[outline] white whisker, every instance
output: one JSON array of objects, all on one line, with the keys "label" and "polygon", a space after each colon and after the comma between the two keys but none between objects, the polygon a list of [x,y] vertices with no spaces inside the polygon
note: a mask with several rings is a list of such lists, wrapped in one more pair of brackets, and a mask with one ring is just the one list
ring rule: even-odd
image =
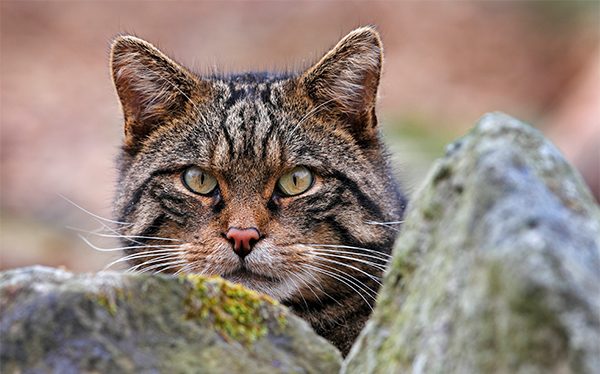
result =
[{"label": "white whisker", "polygon": [[103,271],[105,271],[116,264],[123,262],[129,261],[135,259],[139,259],[141,258],[162,255],[166,253],[185,253],[185,250],[177,249],[165,249],[161,250],[154,250],[146,252],[140,253],[136,253],[126,256],[120,258],[113,261],[104,267]]},{"label": "white whisker", "polygon": [[186,260],[181,259],[176,261],[168,262],[162,262],[152,266],[143,268],[142,270],[129,270],[126,272],[134,272],[139,274],[149,272],[154,269],[161,268],[159,267],[174,265],[179,264],[183,264],[187,262]]},{"label": "white whisker", "polygon": [[[389,262],[390,261],[390,257],[380,257],[375,255],[362,253],[353,251],[347,251],[335,249],[325,248],[316,248],[308,247],[312,250],[318,251],[327,253],[328,252],[339,254],[347,254],[364,257],[372,258],[383,262],[385,264],[378,264],[382,266],[383,266]],[[381,255],[386,255],[382,253],[381,253]]]},{"label": "white whisker", "polygon": [[132,223],[123,222],[109,219],[100,216],[93,213],[77,204],[63,195],[59,193],[58,195],[66,201],[68,202],[77,208],[93,217],[102,221],[123,225],[132,225]]},{"label": "white whisker", "polygon": [[[361,269],[351,265],[338,261],[321,257],[318,255],[315,257],[322,261],[324,261],[342,266],[352,269],[361,273],[365,275],[374,281],[379,285],[381,286],[380,278],[368,273]],[[371,290],[372,291],[376,293],[375,291]]]},{"label": "white whisker", "polygon": [[359,250],[374,253],[380,255],[391,258],[392,256],[386,253],[370,249],[360,247],[343,245],[321,244],[305,244],[305,245],[313,247],[317,247],[338,248],[352,249]]},{"label": "white whisker", "polygon": [[65,228],[75,231],[83,233],[97,236],[102,237],[114,238],[131,239],[143,239],[154,240],[173,241],[182,242],[182,240],[178,239],[147,236],[130,235],[112,234],[104,234],[100,232],[92,231],[70,226],[68,226]]},{"label": "white whisker", "polygon": [[377,270],[384,271],[387,269],[384,265],[378,264],[368,261],[351,257],[340,255],[329,253],[322,252],[317,250],[316,250],[312,252],[314,253],[323,256],[339,258],[345,259],[362,263],[368,265],[377,269]]},{"label": "white whisker", "polygon": [[125,271],[126,272],[134,272],[141,268],[142,268],[148,265],[162,262],[170,260],[179,258],[180,257],[176,254],[163,254],[158,257],[152,258],[141,263],[136,265],[131,266],[130,268]]},{"label": "white whisker", "polygon": [[[130,246],[110,248],[102,248],[97,246],[90,242],[87,238],[80,234],[77,236],[79,237],[88,245],[92,248],[98,251],[107,252],[124,250],[129,249],[135,249],[142,248],[139,246]],[[146,248],[163,248],[176,247],[180,247],[180,245],[144,245],[141,247]]]},{"label": "white whisker", "polygon": [[[370,304],[365,298],[360,291],[355,288],[353,284],[349,283],[351,280],[347,279],[337,274],[313,265],[305,264],[310,268],[318,272],[329,276],[341,282],[350,288],[359,295],[373,311],[373,309]],[[365,293],[369,296],[375,300],[372,295],[365,291]],[[362,291],[364,292],[365,290],[361,288]]]}]

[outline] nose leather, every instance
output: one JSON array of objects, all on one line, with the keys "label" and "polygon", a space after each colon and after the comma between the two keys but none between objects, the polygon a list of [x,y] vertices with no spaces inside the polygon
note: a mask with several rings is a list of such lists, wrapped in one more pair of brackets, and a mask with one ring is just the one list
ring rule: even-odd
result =
[{"label": "nose leather", "polygon": [[243,258],[249,254],[252,250],[256,242],[260,239],[260,235],[259,231],[255,228],[249,228],[241,229],[233,227],[227,230],[226,237],[232,244],[234,252],[241,258]]}]

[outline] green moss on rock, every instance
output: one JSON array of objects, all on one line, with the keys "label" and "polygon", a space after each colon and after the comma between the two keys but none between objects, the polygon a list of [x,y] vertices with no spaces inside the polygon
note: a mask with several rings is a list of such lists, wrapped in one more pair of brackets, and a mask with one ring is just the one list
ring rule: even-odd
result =
[{"label": "green moss on rock", "polygon": [[272,311],[265,305],[277,305],[276,301],[267,296],[248,289],[238,284],[234,284],[217,277],[206,278],[198,275],[186,275],[183,279],[191,284],[190,290],[184,301],[187,319],[208,319],[219,333],[227,339],[232,339],[245,344],[249,344],[266,335],[268,331],[265,321],[270,318],[274,318],[282,330],[286,326],[287,319],[282,309],[275,315],[271,315]]}]

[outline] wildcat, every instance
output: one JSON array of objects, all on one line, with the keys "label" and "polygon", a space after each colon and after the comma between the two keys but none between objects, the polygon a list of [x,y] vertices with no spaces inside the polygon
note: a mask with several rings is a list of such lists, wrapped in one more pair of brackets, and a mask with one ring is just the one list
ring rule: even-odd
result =
[{"label": "wildcat", "polygon": [[111,50],[112,75],[124,116],[124,142],[118,165],[120,173],[115,202],[117,220],[125,223],[121,229],[128,262],[134,269],[166,273],[193,273],[217,275],[273,297],[310,323],[318,333],[336,345],[345,356],[370,314],[390,252],[405,205],[405,198],[391,174],[377,124],[375,106],[382,65],[382,45],[378,34],[372,27],[362,27],[351,32],[313,66],[298,74],[248,73],[223,76],[202,76],[194,74],[143,40],[130,36],[116,37]]}]

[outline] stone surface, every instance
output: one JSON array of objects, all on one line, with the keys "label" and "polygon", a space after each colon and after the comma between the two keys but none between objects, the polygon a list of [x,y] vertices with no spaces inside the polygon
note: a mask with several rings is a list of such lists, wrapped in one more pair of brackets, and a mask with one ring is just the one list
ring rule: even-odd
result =
[{"label": "stone surface", "polygon": [[504,114],[487,114],[470,133],[450,146],[445,157],[437,161],[424,184],[411,203],[373,318],[367,325],[343,366],[343,373],[569,373],[599,373],[600,366],[600,212],[580,177],[566,162],[557,150],[536,130]]},{"label": "stone surface", "polygon": [[109,273],[78,275],[51,268],[33,267],[8,271],[0,274],[0,301],[2,312],[0,323],[2,373],[34,373],[43,372],[68,373],[91,372],[113,373],[122,372],[171,373],[337,373],[342,358],[335,348],[312,331],[309,325],[269,298],[216,278],[189,277],[185,278]]}]

